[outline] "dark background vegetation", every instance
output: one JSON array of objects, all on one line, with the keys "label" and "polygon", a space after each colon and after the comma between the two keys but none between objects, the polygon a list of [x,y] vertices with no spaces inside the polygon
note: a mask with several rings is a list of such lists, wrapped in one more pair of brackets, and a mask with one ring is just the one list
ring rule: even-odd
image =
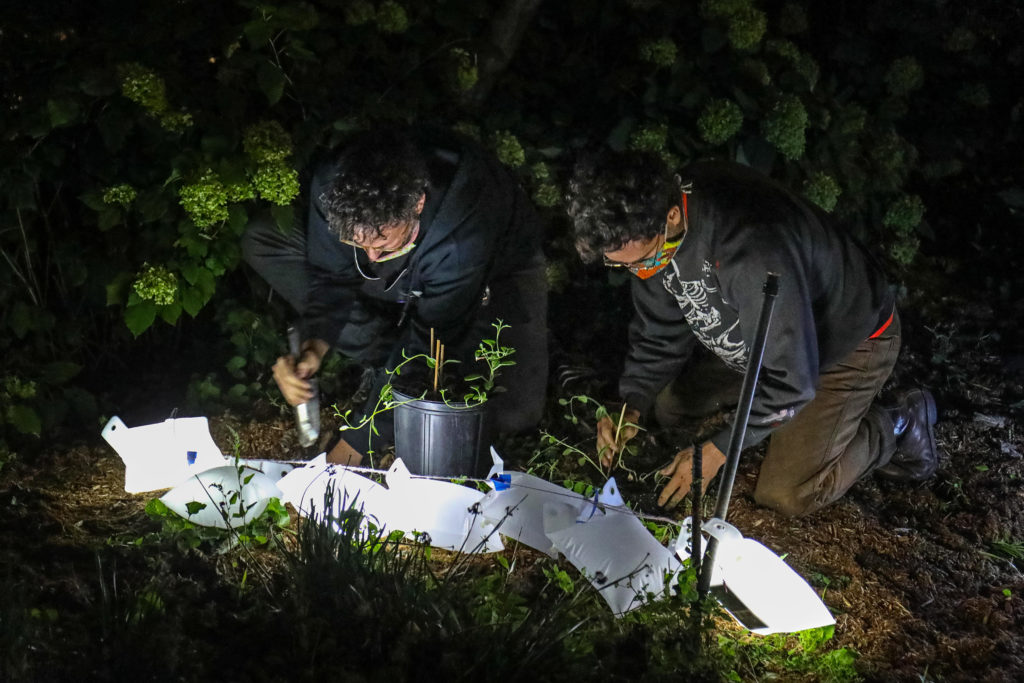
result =
[{"label": "dark background vegetation", "polygon": [[[980,406],[1004,412],[1011,438],[1021,411],[1020,375],[1024,362],[1018,319],[1023,312],[1020,237],[1024,199],[1023,8],[1016,2],[923,0],[813,3],[793,1],[513,0],[233,2],[98,2],[5,6],[0,21],[0,462],[5,479],[61,461],[51,454],[81,443],[93,444],[105,418],[119,413],[130,426],[163,419],[173,412],[274,421],[284,414],[268,368],[284,347],[285,310],[239,262],[238,238],[251,215],[268,211],[285,227],[304,206],[303,183],[310,163],[361,129],[383,124],[425,122],[458,128],[477,137],[518,173],[547,220],[553,368],[576,368],[577,387],[610,399],[629,312],[625,281],[579,264],[561,207],[566,178],[577,150],[597,144],[657,151],[676,165],[703,158],[741,159],[792,186],[831,212],[881,257],[900,296],[907,348],[902,380],[927,384],[937,391],[947,418],[971,418]],[[324,391],[343,401],[353,372],[336,364]],[[218,601],[215,564],[207,583],[195,578],[196,601]],[[48,617],[31,601],[11,612],[38,625]],[[5,599],[25,577],[6,567]],[[558,431],[561,411],[553,404],[547,430]],[[993,531],[1019,543],[1023,533],[1015,527]],[[7,504],[19,496],[16,480],[4,490]],[[100,568],[100,582],[114,583],[115,570]],[[109,665],[89,675],[117,679]],[[565,389],[553,372],[553,398]]]}]

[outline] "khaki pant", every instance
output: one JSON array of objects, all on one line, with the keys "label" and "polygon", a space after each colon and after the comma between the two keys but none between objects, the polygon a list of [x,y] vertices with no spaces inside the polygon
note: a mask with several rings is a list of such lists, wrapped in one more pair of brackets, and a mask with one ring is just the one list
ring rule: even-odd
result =
[{"label": "khaki pant", "polygon": [[[894,426],[888,412],[873,403],[895,366],[901,343],[901,328],[898,314],[894,314],[891,324],[880,337],[865,340],[844,359],[821,373],[815,396],[790,422],[773,432],[760,472],[754,496],[757,503],[791,516],[809,514],[838,499],[856,482],[877,467],[888,463],[895,449]],[[671,387],[658,397],[657,417],[664,424],[681,416],[678,397],[687,395],[677,386]],[[739,380],[734,397],[739,395]]]}]

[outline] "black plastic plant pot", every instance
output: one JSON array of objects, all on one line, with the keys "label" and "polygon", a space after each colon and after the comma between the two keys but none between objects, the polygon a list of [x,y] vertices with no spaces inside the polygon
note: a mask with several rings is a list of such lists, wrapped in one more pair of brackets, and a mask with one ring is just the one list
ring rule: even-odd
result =
[{"label": "black plastic plant pot", "polygon": [[469,405],[459,402],[443,402],[417,399],[394,390],[393,397],[398,403],[394,410],[394,440],[396,457],[401,458],[411,473],[430,476],[455,477],[462,476],[483,477],[489,468],[487,453],[489,442],[489,422],[486,402]]}]

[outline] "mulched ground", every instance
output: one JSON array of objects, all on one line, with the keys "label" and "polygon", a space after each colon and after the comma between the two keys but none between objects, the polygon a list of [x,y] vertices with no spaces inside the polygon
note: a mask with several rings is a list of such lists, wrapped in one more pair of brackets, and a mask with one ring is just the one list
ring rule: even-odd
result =
[{"label": "mulched ground", "polygon": [[[744,455],[728,519],[743,532],[779,553],[820,592],[837,619],[835,646],[855,649],[861,655],[856,666],[868,681],[1024,681],[1024,560],[1011,554],[1024,549],[1024,430],[1022,424],[1024,362],[1004,350],[1006,338],[991,334],[992,312],[962,309],[957,326],[927,328],[911,320],[920,340],[906,348],[894,384],[920,383],[933,389],[941,402],[937,439],[946,455],[937,476],[923,485],[907,487],[869,479],[859,483],[840,502],[804,519],[788,519],[753,504],[751,496],[759,457],[756,449]],[[15,585],[30,584],[40,603],[56,610],[51,631],[68,636],[75,628],[59,620],[97,598],[97,557],[154,527],[143,511],[150,496],[125,494],[121,461],[95,434],[86,445],[52,449],[31,462],[17,461],[0,473],[0,573]],[[211,419],[214,438],[227,453],[236,441],[242,457],[292,458],[300,455],[288,419],[264,415],[256,418],[225,415]],[[538,442],[522,439],[507,446],[509,463],[523,465]],[[655,512],[652,492],[642,486],[622,486],[640,510]],[[123,555],[122,572],[129,573],[133,561]],[[651,462],[668,458],[654,449]]]}]

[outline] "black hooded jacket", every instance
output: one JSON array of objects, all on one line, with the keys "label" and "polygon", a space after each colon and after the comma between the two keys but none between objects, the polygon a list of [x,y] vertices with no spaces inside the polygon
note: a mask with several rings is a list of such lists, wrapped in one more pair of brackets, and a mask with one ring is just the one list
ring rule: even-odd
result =
[{"label": "black hooded jacket", "polygon": [[[740,373],[745,369],[763,300],[762,288],[768,271],[780,273],[779,288],[765,350],[764,361],[744,443],[747,447],[763,440],[772,430],[792,419],[814,396],[820,370],[838,362],[887,322],[893,311],[893,297],[879,268],[859,243],[835,225],[826,214],[778,184],[744,166],[725,163],[703,163],[690,166],[681,174],[688,197],[688,229],[670,265],[647,280],[634,279],[632,288],[635,315],[630,327],[630,344],[619,391],[628,404],[646,413],[658,392],[678,375],[698,341]],[[724,430],[711,439],[724,453],[728,444],[729,430]]]},{"label": "black hooded jacket", "polygon": [[[377,264],[369,262],[363,250],[342,243],[329,232],[322,199],[337,172],[337,162],[320,167],[312,180],[307,235],[307,256],[310,284],[304,322],[307,337],[323,339],[354,355],[376,356],[371,350],[388,341],[392,347],[383,351],[390,367],[401,360],[401,350],[413,354],[427,351],[430,329],[448,345],[468,344],[474,347],[479,339],[465,340],[488,290],[501,300],[500,313],[511,325],[529,304],[530,293],[516,292],[510,276],[543,263],[540,221],[529,200],[510,173],[492,156],[466,137],[441,129],[419,129],[409,133],[424,152],[430,177],[415,247],[407,256]],[[400,318],[406,322],[399,333],[395,326]]]}]

